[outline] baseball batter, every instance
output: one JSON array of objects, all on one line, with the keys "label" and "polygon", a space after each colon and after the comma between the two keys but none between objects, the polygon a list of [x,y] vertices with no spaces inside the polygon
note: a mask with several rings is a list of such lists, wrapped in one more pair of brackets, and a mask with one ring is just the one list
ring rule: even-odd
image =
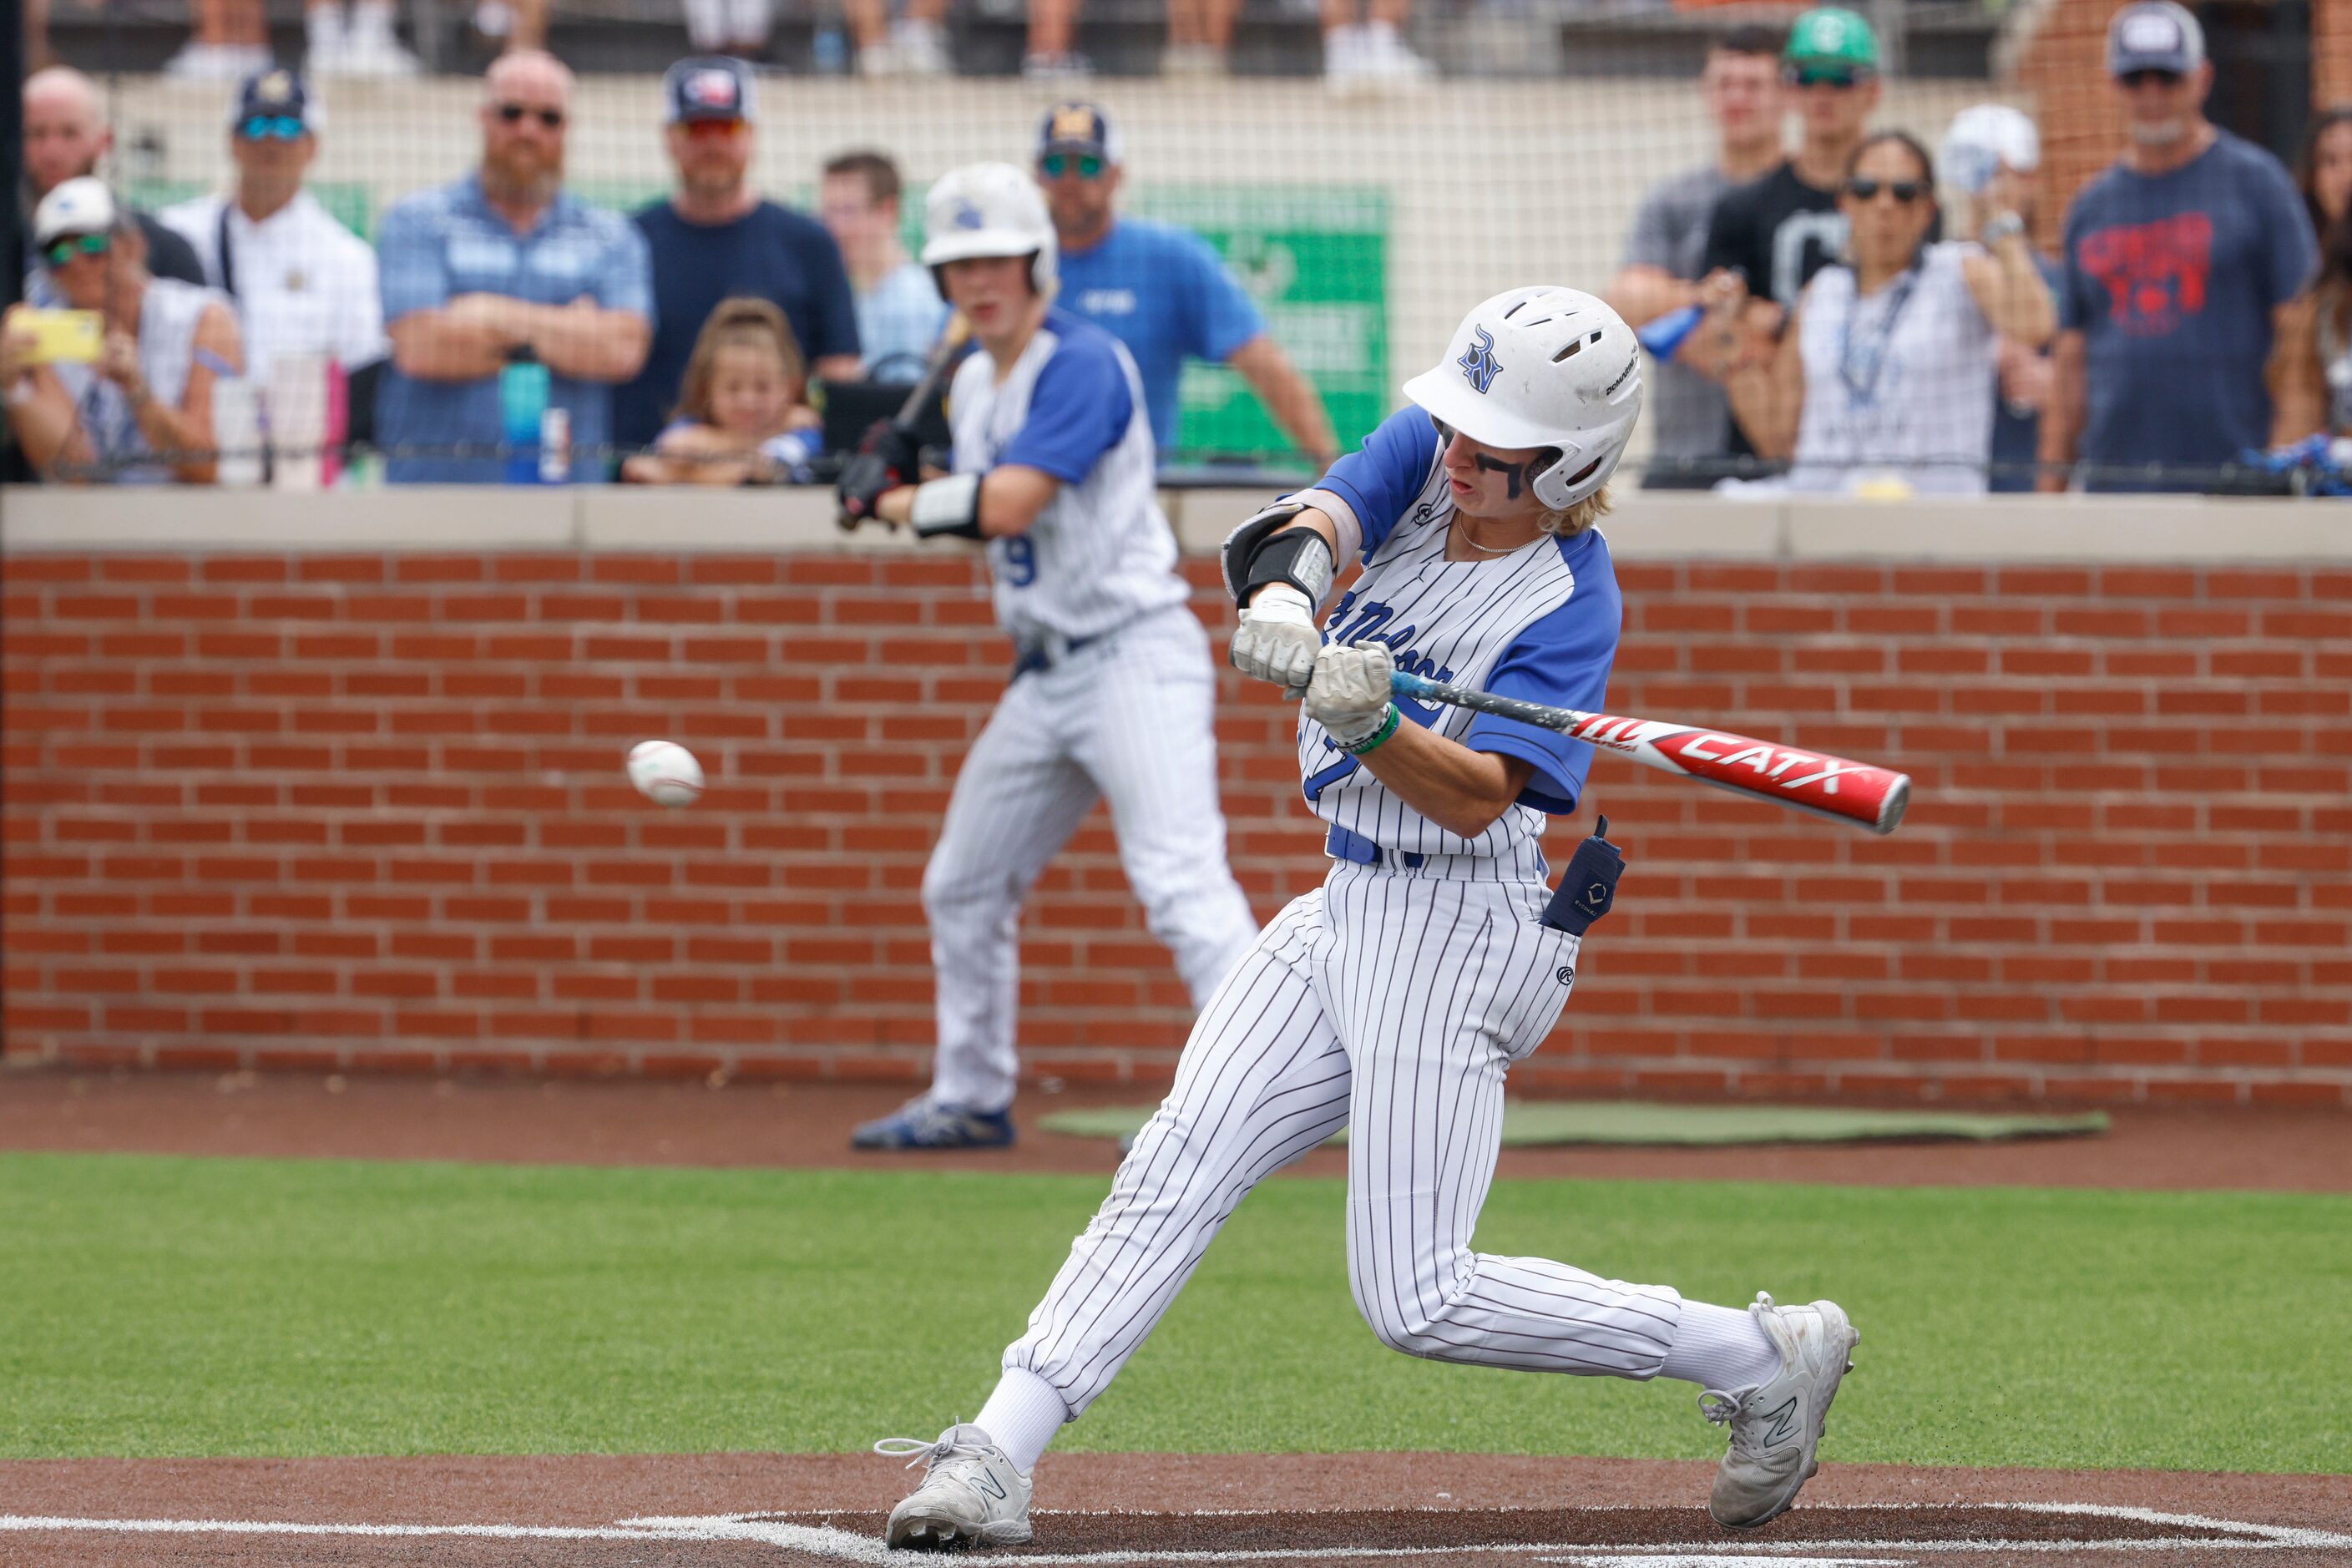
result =
[{"label": "baseball batter", "polygon": [[[998,1387],[977,1416],[930,1443],[891,1438],[877,1449],[927,1460],[924,1479],[889,1517],[893,1547],[1026,1542],[1033,1466],[1059,1427],[1083,1414],[1149,1335],[1234,1207],[1257,1182],[1348,1126],[1348,1259],[1353,1300],[1381,1342],[1417,1356],[1496,1367],[1696,1383],[1701,1411],[1730,1432],[1708,1507],[1723,1525],[1757,1526],[1784,1512],[1812,1469],[1824,1416],[1858,1336],[1834,1303],[1780,1308],[1763,1294],[1745,1311],[1685,1300],[1673,1288],[1606,1279],[1559,1261],[1476,1253],[1472,1231],[1495,1172],[1506,1072],[1543,1041],[1569,994],[1584,926],[1607,905],[1613,853],[1589,838],[1549,906],[1538,837],[1547,816],[1574,810],[1590,750],[1554,732],[1454,708],[1421,711],[1391,701],[1390,672],[1403,667],[1496,693],[1600,710],[1622,614],[1606,542],[1592,527],[1641,406],[1639,348],[1622,320],[1593,296],[1561,288],[1521,288],[1486,300],[1461,325],[1444,361],[1403,387],[1410,401],[1314,488],[1267,509],[1227,541],[1226,573],[1243,610],[1230,657],[1242,672],[1304,693],[1298,748],[1306,800],[1327,825],[1328,881],[1285,908],[1218,989],[1186,1045],[1175,1085],[1121,1166],[1110,1194],[1004,1358]],[[1363,574],[1317,628],[1337,560],[1353,556]]]},{"label": "baseball batter", "polygon": [[955,1149],[1012,1142],[1019,909],[1032,883],[1099,797],[1108,800],[1123,868],[1155,935],[1171,949],[1198,1008],[1250,946],[1256,924],[1226,864],[1212,729],[1213,675],[1204,635],[1176,571],[1177,544],[1156,500],[1154,451],[1138,373],[1126,350],[1104,330],[1053,307],[1056,241],[1043,199],[1030,175],[1005,163],[980,163],[947,174],[928,194],[923,257],[979,343],[950,384],[953,473],[918,483],[916,454],[886,426],[867,441],[888,460],[866,491],[842,490],[844,513],[910,526],[917,534],[985,541],[997,618],[1016,646],[1015,677],[961,769],[921,890],[932,936],[938,1037],[931,1088],[896,1113],[856,1130],[858,1147]]}]

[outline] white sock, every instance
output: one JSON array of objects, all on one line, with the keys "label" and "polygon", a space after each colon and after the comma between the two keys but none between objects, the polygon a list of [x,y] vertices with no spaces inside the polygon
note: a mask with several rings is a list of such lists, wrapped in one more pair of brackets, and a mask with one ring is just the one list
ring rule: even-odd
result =
[{"label": "white sock", "polygon": [[394,7],[390,0],[355,0],[352,9],[352,30],[354,36],[379,43],[394,39]]},{"label": "white sock", "polygon": [[1070,1417],[1068,1407],[1052,1384],[1027,1369],[1009,1368],[1003,1373],[999,1384],[971,1425],[983,1428],[997,1446],[1004,1450],[1019,1472],[1029,1474],[1059,1429]]},{"label": "white sock", "polygon": [[339,52],[343,47],[345,37],[344,17],[340,0],[333,4],[312,5],[305,11],[306,47],[310,54],[330,55]]},{"label": "white sock", "polygon": [[1759,1386],[1780,1374],[1783,1367],[1778,1348],[1748,1311],[1687,1300],[1683,1300],[1675,1336],[1661,1370],[1662,1375],[1700,1384],[1703,1388],[1729,1393]]}]

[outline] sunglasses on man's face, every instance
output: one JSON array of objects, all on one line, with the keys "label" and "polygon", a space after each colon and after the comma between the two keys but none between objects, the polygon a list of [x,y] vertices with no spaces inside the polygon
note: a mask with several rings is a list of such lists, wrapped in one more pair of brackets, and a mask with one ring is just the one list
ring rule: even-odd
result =
[{"label": "sunglasses on man's face", "polygon": [[553,108],[537,108],[509,102],[503,102],[496,105],[496,113],[501,121],[509,125],[519,124],[527,116],[535,116],[541,126],[550,131],[561,129],[565,121],[565,110]]},{"label": "sunglasses on man's face", "polygon": [[1847,68],[1800,68],[1790,71],[1787,79],[1799,88],[1828,87],[1840,89],[1853,89],[1864,79],[1862,74]]},{"label": "sunglasses on man's face", "polygon": [[2126,72],[2117,79],[2126,88],[2136,89],[2153,83],[2167,88],[2178,86],[2184,79],[2180,73],[2166,69],[2150,68]]},{"label": "sunglasses on man's face", "polygon": [[239,138],[251,141],[274,140],[290,142],[298,140],[306,133],[306,127],[300,119],[290,116],[257,114],[243,121],[237,128]]},{"label": "sunglasses on man's face", "polygon": [[110,246],[110,237],[103,232],[74,236],[62,237],[46,247],[43,253],[51,267],[62,267],[76,256],[95,257],[105,255]]},{"label": "sunglasses on man's face", "polygon": [[1853,178],[1844,182],[1843,192],[1860,203],[1873,201],[1882,191],[1891,195],[1897,204],[1909,205],[1920,199],[1927,192],[1927,186],[1919,181],[1904,180],[1886,182],[1865,178]]},{"label": "sunglasses on man's face", "polygon": [[1097,155],[1082,153],[1073,154],[1056,153],[1045,154],[1040,161],[1040,167],[1048,179],[1060,179],[1074,172],[1082,180],[1092,181],[1100,177],[1105,168],[1105,161]]}]

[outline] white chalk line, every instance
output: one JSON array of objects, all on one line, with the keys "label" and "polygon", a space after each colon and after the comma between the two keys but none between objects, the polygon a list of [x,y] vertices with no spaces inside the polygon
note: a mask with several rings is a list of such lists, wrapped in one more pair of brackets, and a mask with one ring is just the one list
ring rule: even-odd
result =
[{"label": "white chalk line", "polygon": [[[1114,1563],[1172,1564],[1394,1559],[1466,1554],[1524,1558],[1549,1563],[1612,1563],[1620,1568],[1664,1568],[1671,1563],[1705,1563],[1721,1568],[1767,1562],[1783,1568],[1821,1568],[1862,1562],[1894,1568],[1885,1554],[2352,1549],[2352,1535],[2305,1527],[2269,1525],[2118,1505],[2026,1502],[1851,1505],[1885,1510],[1969,1508],[2118,1520],[2210,1532],[2197,1538],[2166,1537],[2092,1540],[1743,1541],[1600,1544],[1586,1542],[1520,1542],[1395,1547],[1338,1546],[1262,1549],[1121,1550],[1021,1555],[1017,1562],[1038,1568],[1084,1568]],[[744,1542],[798,1551],[835,1562],[879,1565],[901,1560],[872,1536],[765,1515],[632,1518],[604,1527],[322,1523],[210,1520],[128,1520],[0,1514],[0,1531],[82,1531],[133,1533],[632,1542],[665,1541]],[[1855,1550],[1882,1554],[1866,1560],[1832,1555]],[[1224,1510],[1223,1517],[1286,1510]]]}]

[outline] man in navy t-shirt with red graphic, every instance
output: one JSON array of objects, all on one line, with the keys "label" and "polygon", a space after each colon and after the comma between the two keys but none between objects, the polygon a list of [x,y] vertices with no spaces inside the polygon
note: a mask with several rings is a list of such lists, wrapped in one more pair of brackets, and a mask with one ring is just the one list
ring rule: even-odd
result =
[{"label": "man in navy t-shirt with red graphic", "polygon": [[2140,0],[2116,13],[2107,35],[2107,71],[2126,111],[2129,140],[2122,158],[2081,190],[2064,219],[2056,389],[2042,422],[2042,489],[2064,490],[2074,464],[2088,489],[2195,490],[2209,488],[2214,470],[2272,441],[2272,410],[2264,376],[2281,313],[2307,283],[2317,261],[2310,219],[2286,170],[2269,153],[2208,122],[2201,109],[2213,79],[2199,23],[2173,0]]}]

